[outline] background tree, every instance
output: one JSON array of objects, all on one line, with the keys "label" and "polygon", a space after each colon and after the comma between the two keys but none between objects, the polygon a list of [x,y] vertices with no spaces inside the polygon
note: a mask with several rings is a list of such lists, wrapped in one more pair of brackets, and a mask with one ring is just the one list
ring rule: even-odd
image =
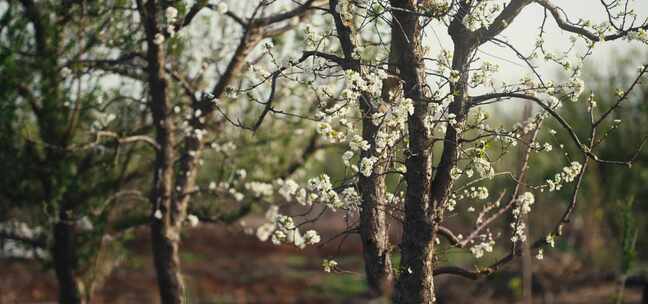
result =
[{"label": "background tree", "polygon": [[[242,17],[228,10],[227,3],[221,2],[213,6],[201,1],[187,8],[181,3],[166,3],[149,0],[137,2],[137,9],[142,21],[146,43],[146,62],[147,84],[150,99],[148,103],[155,132],[155,141],[160,148],[157,152],[150,200],[152,204],[151,221],[151,234],[154,260],[162,303],[184,303],[184,286],[180,270],[179,249],[181,229],[187,218],[187,209],[192,193],[199,191],[196,182],[204,150],[212,132],[219,132],[224,123],[230,122],[239,127],[255,130],[259,128],[274,98],[277,73],[270,77],[266,75],[265,81],[272,79],[270,95],[257,121],[251,127],[229,120],[228,114],[220,112],[223,116],[214,121],[214,113],[222,110],[220,103],[229,97],[235,100],[240,91],[232,87],[243,71],[246,59],[263,39],[279,35],[291,29],[295,20],[301,19],[316,1],[307,1],[302,4],[292,5],[282,11],[274,8],[272,2],[260,1],[251,5],[247,3],[244,7],[250,16]],[[210,89],[202,91],[197,89],[195,84],[201,80],[190,76],[181,69],[167,68],[172,59],[172,44],[167,49],[167,42],[191,22],[202,9],[212,9],[231,18],[240,28],[239,43],[222,58],[226,64],[215,66],[224,68],[223,73],[217,76]],[[175,86],[184,93],[183,100],[173,94]],[[204,69],[209,68],[209,62],[205,61]],[[178,115],[184,109],[186,116]]]},{"label": "background tree", "polygon": [[[108,224],[113,215],[112,201],[118,198],[119,190],[138,177],[132,161],[146,159],[135,154],[140,148],[123,144],[141,142],[141,138],[127,136],[139,123],[139,117],[129,114],[129,108],[138,107],[126,88],[120,90],[106,84],[107,75],[84,67],[85,61],[110,49],[105,43],[105,35],[117,29],[109,20],[121,14],[114,8],[124,4],[120,1],[98,4],[41,2],[25,1],[7,3],[2,12],[0,64],[2,128],[1,168],[6,174],[1,183],[2,218],[3,222],[2,239],[12,240],[29,257],[41,260],[54,268],[59,284],[59,300],[63,303],[80,303],[89,300],[95,285],[105,273],[101,273],[94,262],[102,248],[116,246],[104,239],[110,228]],[[127,38],[120,35],[112,35],[113,41]],[[39,248],[32,254],[32,247]]]}]

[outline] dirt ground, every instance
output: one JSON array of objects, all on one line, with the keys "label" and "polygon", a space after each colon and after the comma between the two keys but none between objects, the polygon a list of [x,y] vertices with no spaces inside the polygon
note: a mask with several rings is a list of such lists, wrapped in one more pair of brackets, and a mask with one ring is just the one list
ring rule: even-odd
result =
[{"label": "dirt ground", "polygon": [[[303,250],[261,242],[240,230],[211,225],[204,225],[187,232],[183,240],[182,262],[188,293],[189,303],[384,303],[365,298],[366,286],[363,279],[359,240],[352,235],[340,247],[338,242],[332,242],[323,247]],[[96,291],[92,303],[158,303],[155,276],[152,266],[147,230],[143,228],[128,245],[131,256],[112,271],[101,288]],[[565,262],[557,258],[546,257],[538,266],[538,278],[535,303],[554,303],[577,304],[612,303],[615,287],[614,282],[602,281],[577,282],[580,270],[548,271]],[[52,271],[44,271],[38,264],[21,261],[0,261],[0,303],[54,303],[56,299],[56,284]],[[500,275],[474,282],[459,278],[440,278],[437,282],[439,303],[516,303],[519,299],[519,280],[514,272],[510,270]],[[339,262],[341,273],[326,273],[321,270],[321,259],[333,257]],[[626,291],[626,303],[640,303],[641,291],[630,289]]]}]

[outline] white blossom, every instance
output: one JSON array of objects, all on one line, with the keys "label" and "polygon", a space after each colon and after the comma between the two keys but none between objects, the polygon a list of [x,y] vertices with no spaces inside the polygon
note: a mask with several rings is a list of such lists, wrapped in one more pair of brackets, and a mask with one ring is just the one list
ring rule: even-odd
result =
[{"label": "white blossom", "polygon": [[365,176],[367,177],[371,176],[372,172],[373,172],[373,168],[375,164],[378,160],[378,158],[374,156],[367,158],[363,158],[360,163],[360,173]]},{"label": "white blossom", "polygon": [[199,219],[196,215],[190,214],[187,216],[187,220],[190,226],[192,227],[196,227],[199,223]]},{"label": "white blossom", "polygon": [[165,39],[164,35],[160,33],[157,33],[154,38],[154,41],[153,41],[156,45],[160,45],[164,43]]},{"label": "white blossom", "polygon": [[304,241],[306,245],[313,245],[319,243],[321,239],[318,233],[314,230],[308,230],[304,235]]},{"label": "white blossom", "polygon": [[322,263],[322,267],[325,272],[330,272],[334,270],[338,264],[335,260],[332,260],[324,259]]},{"label": "white blossom", "polygon": [[230,10],[229,9],[228,5],[224,1],[220,1],[216,6],[216,11],[221,14],[225,14],[226,13]]}]

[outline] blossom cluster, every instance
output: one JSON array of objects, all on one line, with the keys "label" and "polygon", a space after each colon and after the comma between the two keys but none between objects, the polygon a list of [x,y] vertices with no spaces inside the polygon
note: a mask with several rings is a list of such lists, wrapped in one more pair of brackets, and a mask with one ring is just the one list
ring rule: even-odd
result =
[{"label": "blossom cluster", "polygon": [[564,184],[568,183],[573,182],[578,175],[582,169],[582,165],[578,162],[574,161],[569,164],[570,165],[563,167],[560,173],[556,173],[552,179],[546,179],[546,185],[549,191],[551,192],[560,190]]},{"label": "blossom cluster", "polygon": [[270,221],[258,227],[256,233],[257,237],[262,241],[271,240],[273,244],[277,245],[289,243],[300,248],[303,248],[308,245],[313,245],[320,242],[321,238],[315,230],[308,230],[303,235],[295,224],[292,217],[280,214],[277,206],[272,206],[266,213],[266,219]]},{"label": "blossom cluster", "polygon": [[511,238],[512,242],[526,242],[527,235],[526,234],[526,224],[521,220],[522,216],[525,216],[531,212],[531,208],[535,201],[534,195],[530,192],[525,192],[516,199],[516,203],[515,207],[512,212],[514,220],[511,224],[511,226],[513,229],[513,235]]}]

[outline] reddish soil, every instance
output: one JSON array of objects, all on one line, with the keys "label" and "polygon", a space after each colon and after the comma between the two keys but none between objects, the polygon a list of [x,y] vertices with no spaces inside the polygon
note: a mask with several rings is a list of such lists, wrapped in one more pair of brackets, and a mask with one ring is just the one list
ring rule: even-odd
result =
[{"label": "reddish soil", "polygon": [[[340,248],[337,240],[319,248],[300,249],[263,243],[240,231],[217,226],[204,225],[187,232],[183,242],[183,267],[190,303],[369,303],[363,297],[364,290],[359,242],[355,236],[349,237]],[[137,237],[127,245],[131,253],[129,259],[113,270],[103,286],[96,291],[92,303],[158,303],[155,276],[149,254],[150,250],[147,231],[143,229],[137,233]],[[535,303],[593,304],[598,303],[610,303],[615,290],[614,282],[599,282],[595,281],[575,284],[568,283],[575,270],[563,273],[552,270],[564,263],[558,258],[545,257],[545,261],[538,265],[538,276],[543,285]],[[33,262],[0,260],[0,303],[54,303],[56,299],[56,285],[52,271],[45,271]],[[505,275],[474,282],[458,278],[443,278],[438,281],[440,300],[447,303],[516,303],[515,274],[509,276]],[[320,270],[321,259],[334,256],[340,263],[342,273],[328,274]],[[626,290],[626,303],[640,303],[640,290]]]}]

